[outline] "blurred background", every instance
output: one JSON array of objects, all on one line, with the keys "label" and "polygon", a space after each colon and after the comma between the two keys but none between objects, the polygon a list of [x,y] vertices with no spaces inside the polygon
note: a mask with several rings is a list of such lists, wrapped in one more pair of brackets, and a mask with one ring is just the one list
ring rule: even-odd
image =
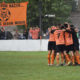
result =
[{"label": "blurred background", "polygon": [[40,36],[42,36],[42,39],[47,39],[49,38],[48,29],[48,28],[57,24],[63,24],[64,22],[68,22],[78,28],[78,38],[80,38],[80,26],[79,28],[80,24],[80,0],[0,0],[0,4],[1,3],[4,1],[6,3],[17,3],[24,2],[28,1],[29,2],[27,10],[27,15],[26,17],[27,21],[27,25],[17,26],[6,26],[5,25],[4,30],[2,26],[0,26],[0,37],[1,41],[2,39],[7,40],[20,39],[24,40],[22,39],[40,39]]}]

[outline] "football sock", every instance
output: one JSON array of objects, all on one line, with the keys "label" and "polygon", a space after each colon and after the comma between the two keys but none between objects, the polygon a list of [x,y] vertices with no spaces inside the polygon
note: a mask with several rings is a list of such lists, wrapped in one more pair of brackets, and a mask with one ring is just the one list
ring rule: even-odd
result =
[{"label": "football sock", "polygon": [[48,64],[50,64],[50,54],[48,54]]},{"label": "football sock", "polygon": [[72,64],[75,64],[75,58],[76,57],[72,56]]},{"label": "football sock", "polygon": [[64,54],[61,54],[61,64],[65,63],[64,62]]},{"label": "football sock", "polygon": [[59,55],[56,55],[56,61],[58,65],[59,63]]},{"label": "football sock", "polygon": [[65,55],[67,63],[71,61],[68,55],[68,54]]},{"label": "football sock", "polygon": [[52,54],[51,57],[51,64],[54,64],[54,54]]},{"label": "football sock", "polygon": [[76,56],[76,61],[79,65],[80,63],[80,61],[79,56]]}]

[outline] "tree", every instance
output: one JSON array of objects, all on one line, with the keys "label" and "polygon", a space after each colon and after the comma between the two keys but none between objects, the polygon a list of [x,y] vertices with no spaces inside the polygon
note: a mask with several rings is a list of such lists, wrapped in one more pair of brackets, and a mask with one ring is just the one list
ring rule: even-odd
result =
[{"label": "tree", "polygon": [[[68,1],[64,0],[39,0],[42,1],[42,27],[45,31],[45,27],[46,28],[58,23],[62,23],[66,21],[69,21],[68,18],[70,15],[72,8],[72,1],[74,0],[66,0]],[[31,26],[39,26],[39,1],[36,0],[32,1],[34,0],[29,0],[28,11],[28,25]],[[54,18],[45,17],[46,14],[54,14],[57,16]]]}]

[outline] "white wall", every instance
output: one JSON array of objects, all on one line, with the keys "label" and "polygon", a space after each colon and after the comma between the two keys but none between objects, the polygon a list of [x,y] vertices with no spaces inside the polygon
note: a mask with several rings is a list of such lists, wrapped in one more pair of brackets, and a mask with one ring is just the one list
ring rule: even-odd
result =
[{"label": "white wall", "polygon": [[[42,39],[44,40],[0,40],[0,51],[47,51],[48,44],[48,40]],[[79,41],[80,43],[80,40]]]},{"label": "white wall", "polygon": [[48,40],[0,40],[0,51],[47,51],[47,48]]}]

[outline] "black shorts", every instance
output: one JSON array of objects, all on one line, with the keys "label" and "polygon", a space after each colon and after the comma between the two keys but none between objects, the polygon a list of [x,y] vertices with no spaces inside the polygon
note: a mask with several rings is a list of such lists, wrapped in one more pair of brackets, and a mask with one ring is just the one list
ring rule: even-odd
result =
[{"label": "black shorts", "polygon": [[61,52],[65,51],[65,45],[56,45],[56,52]]},{"label": "black shorts", "polygon": [[48,45],[48,50],[55,50],[56,48],[56,43],[54,42],[50,42],[49,40]]},{"label": "black shorts", "polygon": [[72,51],[74,51],[74,45],[68,45],[67,47],[66,45],[66,50],[67,52]]},{"label": "black shorts", "polygon": [[79,44],[75,44],[73,45],[74,47],[74,51],[78,50],[79,52]]}]

